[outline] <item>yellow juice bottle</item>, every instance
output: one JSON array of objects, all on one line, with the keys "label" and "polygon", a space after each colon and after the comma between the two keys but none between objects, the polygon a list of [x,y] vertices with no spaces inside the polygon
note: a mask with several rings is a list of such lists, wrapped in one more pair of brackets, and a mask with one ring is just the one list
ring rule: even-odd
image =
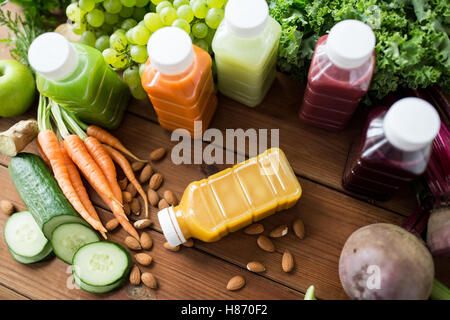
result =
[{"label": "yellow juice bottle", "polygon": [[191,183],[187,188],[178,206],[164,209],[158,213],[159,221],[165,236],[170,245],[175,246],[180,245],[190,238],[195,238],[207,242],[217,241],[229,233],[236,231],[254,222],[262,219],[277,212],[291,207],[296,204],[302,193],[301,187],[283,151],[277,148],[272,148],[257,156],[211,176],[205,179]]}]

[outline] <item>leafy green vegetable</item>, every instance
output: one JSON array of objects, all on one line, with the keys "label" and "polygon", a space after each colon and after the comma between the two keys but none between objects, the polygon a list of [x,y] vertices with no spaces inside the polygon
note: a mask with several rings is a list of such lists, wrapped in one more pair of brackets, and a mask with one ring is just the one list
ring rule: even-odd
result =
[{"label": "leafy green vegetable", "polygon": [[[10,1],[22,7],[24,11],[28,13],[31,17],[36,19],[35,24],[42,28],[50,29],[54,29],[60,22],[58,19],[58,13],[62,13],[65,9],[71,2],[71,0],[12,0]],[[8,1],[4,1],[5,3]]]},{"label": "leafy green vegetable", "polygon": [[377,57],[375,70],[369,93],[371,98],[381,98],[390,92],[394,91],[401,87],[406,87],[414,89],[437,83],[446,91],[450,92],[450,41],[448,36],[450,29],[450,2],[437,0],[276,0],[268,0],[271,15],[282,25],[283,30],[280,45],[278,66],[281,71],[289,74],[294,78],[301,81],[305,81],[316,42],[319,37],[327,33],[335,23],[345,19],[357,19],[370,25],[374,31],[377,39],[376,52]]}]

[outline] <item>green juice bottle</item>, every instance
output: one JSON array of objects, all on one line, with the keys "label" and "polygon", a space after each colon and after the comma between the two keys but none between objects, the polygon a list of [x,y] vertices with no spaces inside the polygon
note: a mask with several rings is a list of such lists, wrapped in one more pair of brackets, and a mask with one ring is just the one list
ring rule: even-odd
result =
[{"label": "green juice bottle", "polygon": [[116,73],[104,60],[101,53],[96,49],[83,44],[69,42],[61,34],[50,32],[41,35],[34,40],[29,49],[28,56],[31,67],[37,72],[36,80],[38,89],[43,95],[51,98],[67,110],[72,112],[82,120],[90,124],[95,124],[109,129],[113,129],[119,126],[130,97],[129,89]]},{"label": "green juice bottle", "polygon": [[268,6],[265,0],[229,0],[225,8],[225,16],[215,34],[212,44],[217,68],[218,88],[221,93],[248,106],[253,107],[261,103],[276,77],[276,63],[279,41],[281,34],[281,26],[269,14]]}]

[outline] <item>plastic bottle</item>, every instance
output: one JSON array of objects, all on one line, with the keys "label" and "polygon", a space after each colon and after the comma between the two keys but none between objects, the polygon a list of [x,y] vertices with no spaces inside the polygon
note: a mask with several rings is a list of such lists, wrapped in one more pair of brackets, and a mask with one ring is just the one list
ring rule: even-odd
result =
[{"label": "plastic bottle", "polygon": [[94,48],[83,44],[70,42],[58,33],[50,32],[38,36],[32,43],[28,52],[28,58],[31,66],[37,73],[36,78],[37,88],[43,95],[51,98],[55,101],[87,123],[94,124],[110,129],[115,128],[119,126],[130,97],[129,89],[116,73],[105,61],[101,53]]},{"label": "plastic bottle", "polygon": [[374,33],[368,25],[356,20],[345,20],[338,23],[331,29],[329,34],[321,37],[317,42],[308,75],[308,82],[299,114],[301,121],[319,127],[330,130],[342,130],[351,118],[361,99],[368,91],[375,65],[375,54],[374,49],[376,41]]},{"label": "plastic bottle", "polygon": [[203,180],[191,183],[187,188],[178,206],[164,209],[158,213],[159,221],[165,236],[170,245],[175,246],[182,244],[192,237],[208,242],[216,241],[228,234],[277,212],[292,207],[300,197],[302,192],[301,187],[283,152],[277,147],[266,151],[258,156],[209,177]]},{"label": "plastic bottle", "polygon": [[248,106],[253,107],[261,103],[276,77],[276,63],[279,41],[281,34],[281,26],[269,14],[268,6],[265,0],[229,0],[225,8],[225,15],[215,34],[212,44],[217,68],[218,88],[221,93]]},{"label": "plastic bottle", "polygon": [[399,189],[423,174],[427,167],[430,158],[432,143],[439,131],[440,125],[439,115],[433,107],[426,101],[418,98],[404,98],[393,104],[391,108],[381,107],[374,109],[369,115],[366,126],[359,140],[352,144],[343,176],[343,186],[348,190],[366,195],[374,199],[387,200]]},{"label": "plastic bottle", "polygon": [[158,120],[162,127],[172,131],[179,128],[188,130],[191,135],[197,137],[199,133],[194,132],[194,121],[202,121],[202,127],[203,131],[207,129],[217,107],[217,97],[215,93],[211,67],[212,63],[210,55],[202,49],[192,44],[192,40],[186,32],[176,27],[165,27],[157,31],[151,36],[148,45],[149,58],[144,68],[142,76],[142,85],[149,97],[158,116]]}]

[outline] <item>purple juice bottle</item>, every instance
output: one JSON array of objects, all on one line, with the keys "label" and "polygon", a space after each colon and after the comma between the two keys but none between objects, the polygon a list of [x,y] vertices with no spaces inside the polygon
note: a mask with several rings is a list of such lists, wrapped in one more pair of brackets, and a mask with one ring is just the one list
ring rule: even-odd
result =
[{"label": "purple juice bottle", "polygon": [[353,143],[349,153],[342,181],[344,188],[353,192],[363,194],[378,200],[388,200],[396,191],[424,173],[427,167],[432,148],[432,143],[439,131],[440,125],[439,115],[430,103],[418,98],[404,98],[393,104],[391,108],[381,107],[375,109],[369,114],[367,123],[360,138]]}]

